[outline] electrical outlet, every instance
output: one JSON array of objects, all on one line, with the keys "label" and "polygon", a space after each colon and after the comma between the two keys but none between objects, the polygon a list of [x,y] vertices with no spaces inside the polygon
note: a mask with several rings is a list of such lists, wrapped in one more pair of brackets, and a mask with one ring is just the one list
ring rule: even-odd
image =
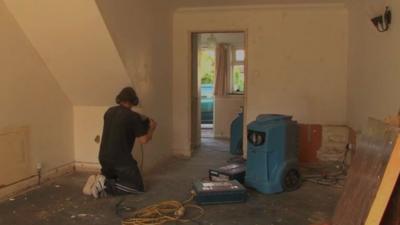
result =
[{"label": "electrical outlet", "polygon": [[101,140],[101,139],[100,135],[96,135],[95,140],[94,138],[95,143],[99,144]]}]

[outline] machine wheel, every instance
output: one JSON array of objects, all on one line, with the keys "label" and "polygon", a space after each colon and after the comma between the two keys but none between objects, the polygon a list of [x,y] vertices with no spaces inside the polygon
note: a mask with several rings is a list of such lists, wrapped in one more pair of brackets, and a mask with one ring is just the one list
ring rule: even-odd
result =
[{"label": "machine wheel", "polygon": [[283,186],[284,191],[289,192],[297,190],[301,185],[302,179],[301,181],[301,176],[298,170],[291,168],[293,169],[289,169],[284,175],[282,184]]}]

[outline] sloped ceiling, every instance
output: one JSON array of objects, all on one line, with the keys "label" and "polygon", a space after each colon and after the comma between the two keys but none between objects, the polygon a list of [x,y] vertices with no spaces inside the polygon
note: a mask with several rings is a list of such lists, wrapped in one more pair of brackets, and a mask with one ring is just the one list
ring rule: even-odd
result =
[{"label": "sloped ceiling", "polygon": [[175,3],[177,8],[184,7],[197,7],[220,6],[235,6],[245,5],[268,4],[309,4],[332,3],[344,3],[348,0],[174,0],[174,4]]},{"label": "sloped ceiling", "polygon": [[172,68],[172,16],[173,10],[170,4],[165,0],[120,0],[116,1],[108,0],[96,0],[101,13],[108,28],[135,89],[138,93],[141,100],[141,108],[149,108],[149,105],[153,105],[152,111],[157,111],[160,106],[165,109],[170,107],[171,99],[170,95],[172,86],[171,78]]},{"label": "sloped ceiling", "polygon": [[3,0],[13,14],[27,36],[43,59],[63,90],[74,105],[102,106],[112,104],[116,94],[121,88],[131,83],[100,13],[94,0],[17,0]]},{"label": "sloped ceiling", "polygon": [[[160,42],[156,36],[161,32],[169,35],[172,29],[172,23],[169,15],[177,8],[188,7],[225,6],[264,4],[291,4],[314,3],[342,3],[346,0],[167,0],[145,0],[122,0],[116,1],[106,0],[92,0],[0,0],[5,2],[17,21],[56,79],[63,90],[74,105],[100,106],[112,104],[116,93],[123,87],[134,83],[143,94],[148,90],[153,89],[148,85],[149,73],[149,68],[164,69],[162,65],[151,65],[151,57],[165,51],[172,52],[170,43]],[[114,14],[113,11],[123,11],[122,15]],[[155,12],[150,17],[146,12]],[[106,19],[108,30],[102,18]],[[110,35],[109,29],[113,35],[114,42]],[[129,6],[124,10],[121,6]],[[159,45],[154,47],[153,42]],[[102,9],[100,13],[98,6]]]}]

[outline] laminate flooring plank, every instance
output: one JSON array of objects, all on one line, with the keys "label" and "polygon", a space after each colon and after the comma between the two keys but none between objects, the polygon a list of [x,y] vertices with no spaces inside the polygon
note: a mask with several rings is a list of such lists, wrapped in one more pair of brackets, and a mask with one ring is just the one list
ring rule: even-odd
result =
[{"label": "laminate flooring plank", "polygon": [[367,128],[363,133],[358,143],[356,153],[352,162],[344,189],[343,193],[336,208],[333,220],[333,225],[364,225],[377,195],[390,160],[397,141],[399,131],[397,127],[390,126],[383,122],[374,119],[370,119]]}]

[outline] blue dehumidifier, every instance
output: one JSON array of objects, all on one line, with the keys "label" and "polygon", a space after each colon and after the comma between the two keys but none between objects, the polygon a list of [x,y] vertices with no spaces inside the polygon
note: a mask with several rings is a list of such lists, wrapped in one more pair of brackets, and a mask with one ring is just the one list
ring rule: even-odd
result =
[{"label": "blue dehumidifier", "polygon": [[233,155],[243,155],[243,112],[240,112],[233,122],[231,124],[231,131],[230,148],[230,153]]},{"label": "blue dehumidifier", "polygon": [[293,191],[299,188],[301,184],[301,179],[298,167],[298,125],[296,121],[292,120],[292,116],[269,114],[258,116],[256,120],[248,125],[248,155],[245,182],[247,186],[254,188],[259,192],[269,194],[287,191]]}]

